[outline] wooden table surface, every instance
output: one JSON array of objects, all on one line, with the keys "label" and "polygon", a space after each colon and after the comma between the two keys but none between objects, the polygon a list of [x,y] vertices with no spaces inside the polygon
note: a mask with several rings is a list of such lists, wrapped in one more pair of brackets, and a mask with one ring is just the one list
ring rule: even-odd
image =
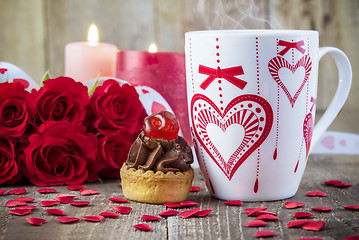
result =
[{"label": "wooden table surface", "polygon": [[[107,199],[114,196],[123,197],[119,180],[114,180],[87,184],[86,188],[97,190],[101,193],[96,195],[86,196],[80,195],[78,191],[70,191],[63,186],[55,187],[58,191],[57,193],[39,194],[36,190],[40,188],[32,185],[1,187],[8,190],[24,186],[28,192],[19,196],[31,197],[37,199],[32,204],[38,206],[28,216],[16,216],[8,213],[10,208],[5,206],[6,201],[19,197],[15,195],[6,195],[0,196],[0,239],[7,239],[111,239],[256,239],[253,235],[256,231],[266,229],[276,232],[278,234],[272,239],[297,239],[301,237],[320,237],[324,239],[343,239],[347,236],[359,233],[359,211],[344,210],[343,205],[359,205],[359,189],[358,160],[356,156],[312,155],[309,160],[300,188],[294,197],[282,201],[262,202],[245,202],[241,207],[224,205],[222,200],[214,199],[209,195],[200,171],[196,170],[194,184],[203,188],[198,192],[191,192],[187,199],[200,203],[200,209],[213,209],[211,214],[202,218],[193,218],[183,219],[177,215],[155,222],[147,223],[154,228],[152,232],[139,231],[131,226],[144,222],[140,218],[143,214],[156,215],[161,211],[167,209],[165,205],[155,205],[132,202],[121,204],[114,204]],[[99,223],[87,222],[83,220],[73,224],[60,224],[55,217],[47,213],[43,209],[59,208],[65,211],[67,216],[80,217],[90,215],[96,215],[104,211],[114,211],[111,207],[118,205],[129,206],[134,209],[127,215],[122,215],[115,219],[105,219]],[[304,211],[313,213],[312,220],[322,220],[327,223],[320,232],[309,231],[298,228],[286,228],[288,221],[294,220],[293,213],[298,211]],[[247,216],[244,208],[259,207],[268,207],[268,211],[275,212],[279,217],[279,221],[269,222],[267,226],[258,228],[251,228],[243,225],[255,218]],[[76,207],[69,204],[62,204],[52,207],[40,207],[40,201],[51,200],[59,193],[69,193],[77,195],[77,200],[87,200],[92,202],[88,207]],[[337,179],[354,183],[349,188],[337,188],[325,185],[323,181],[331,179]],[[25,217],[39,217],[48,221],[41,226],[33,226],[25,221]],[[298,209],[286,209],[283,204],[287,201],[297,201],[307,204],[303,207]],[[306,193],[313,190],[320,190],[327,193],[327,197],[307,197]],[[330,212],[324,213],[313,212],[311,207],[326,206],[335,208]],[[178,211],[183,211],[191,208],[185,208]]]}]

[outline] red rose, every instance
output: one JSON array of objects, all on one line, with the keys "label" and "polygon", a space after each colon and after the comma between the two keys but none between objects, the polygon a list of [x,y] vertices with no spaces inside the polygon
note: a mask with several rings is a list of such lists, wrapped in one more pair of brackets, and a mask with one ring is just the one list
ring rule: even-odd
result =
[{"label": "red rose", "polygon": [[19,83],[1,83],[0,86],[0,134],[3,135],[15,137],[21,137],[25,132],[27,127],[31,121],[34,114],[35,108],[35,103],[31,94],[25,90],[23,86]]},{"label": "red rose", "polygon": [[97,155],[100,162],[102,168],[99,173],[101,178],[106,179],[112,178],[116,178],[120,177],[120,170],[123,164],[127,159],[128,154],[132,143],[132,137],[128,133],[124,132],[119,132],[113,135],[101,136],[103,135],[98,136],[97,147]]},{"label": "red rose", "polygon": [[115,80],[110,79],[105,81],[102,86],[97,87],[90,99],[88,110],[88,115],[90,122],[90,127],[95,127],[102,135],[109,135],[121,130],[126,130],[132,135],[136,136],[141,130],[146,113],[139,99],[139,96],[134,87],[127,84],[120,86],[118,82]]},{"label": "red rose", "polygon": [[24,173],[30,180],[33,183],[38,186],[59,185],[74,185],[83,183],[86,180],[95,182],[98,178],[98,172],[100,168],[99,164],[96,160],[96,136],[90,133],[86,133],[84,126],[76,126],[66,121],[58,122],[46,122],[39,127],[39,132],[30,136],[29,140],[30,144],[25,150]]},{"label": "red rose", "polygon": [[65,120],[77,125],[82,123],[84,119],[86,111],[86,106],[89,100],[88,95],[87,88],[83,84],[72,79],[67,77],[59,77],[54,79],[49,79],[44,82],[44,86],[40,88],[36,95],[37,112],[37,116],[35,125],[39,126],[42,123],[49,121],[60,121]]},{"label": "red rose", "polygon": [[4,136],[0,136],[0,184],[5,183],[3,182],[11,183],[15,183],[21,176],[16,160],[17,156],[17,152],[15,148],[15,144],[13,139]]}]

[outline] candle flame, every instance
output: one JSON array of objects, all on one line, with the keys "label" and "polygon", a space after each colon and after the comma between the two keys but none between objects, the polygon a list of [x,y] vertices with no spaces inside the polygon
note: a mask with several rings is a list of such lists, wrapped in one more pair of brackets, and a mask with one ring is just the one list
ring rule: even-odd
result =
[{"label": "candle flame", "polygon": [[88,35],[88,41],[89,45],[93,46],[97,45],[97,44],[99,40],[99,35],[97,26],[93,23],[92,23],[89,28]]},{"label": "candle flame", "polygon": [[158,50],[156,44],[153,42],[149,45],[148,52],[152,53],[156,53]]}]

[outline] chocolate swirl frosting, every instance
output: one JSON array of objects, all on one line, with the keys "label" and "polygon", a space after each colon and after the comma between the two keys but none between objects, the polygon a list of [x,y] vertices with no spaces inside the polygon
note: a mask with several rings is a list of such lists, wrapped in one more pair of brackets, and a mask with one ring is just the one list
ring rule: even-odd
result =
[{"label": "chocolate swirl frosting", "polygon": [[187,143],[183,138],[179,136],[174,140],[147,138],[142,131],[133,144],[130,150],[128,158],[126,162],[127,166],[146,171],[149,170],[153,170],[154,172],[161,171],[165,173],[170,171],[175,172],[179,171],[183,172],[189,169],[192,162],[193,164],[193,157],[191,149]]}]

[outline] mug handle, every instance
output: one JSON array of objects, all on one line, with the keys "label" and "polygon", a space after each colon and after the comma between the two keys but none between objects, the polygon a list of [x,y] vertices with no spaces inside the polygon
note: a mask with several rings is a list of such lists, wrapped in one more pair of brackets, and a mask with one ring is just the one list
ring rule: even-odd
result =
[{"label": "mug handle", "polygon": [[338,49],[333,47],[320,47],[319,50],[319,61],[325,54],[329,54],[332,58],[336,64],[338,70],[339,76],[338,84],[336,92],[331,102],[321,118],[317,123],[314,128],[312,139],[311,150],[322,134],[326,131],[329,126],[334,120],[343,106],[348,96],[352,80],[352,71],[350,62],[348,58],[345,53]]}]

